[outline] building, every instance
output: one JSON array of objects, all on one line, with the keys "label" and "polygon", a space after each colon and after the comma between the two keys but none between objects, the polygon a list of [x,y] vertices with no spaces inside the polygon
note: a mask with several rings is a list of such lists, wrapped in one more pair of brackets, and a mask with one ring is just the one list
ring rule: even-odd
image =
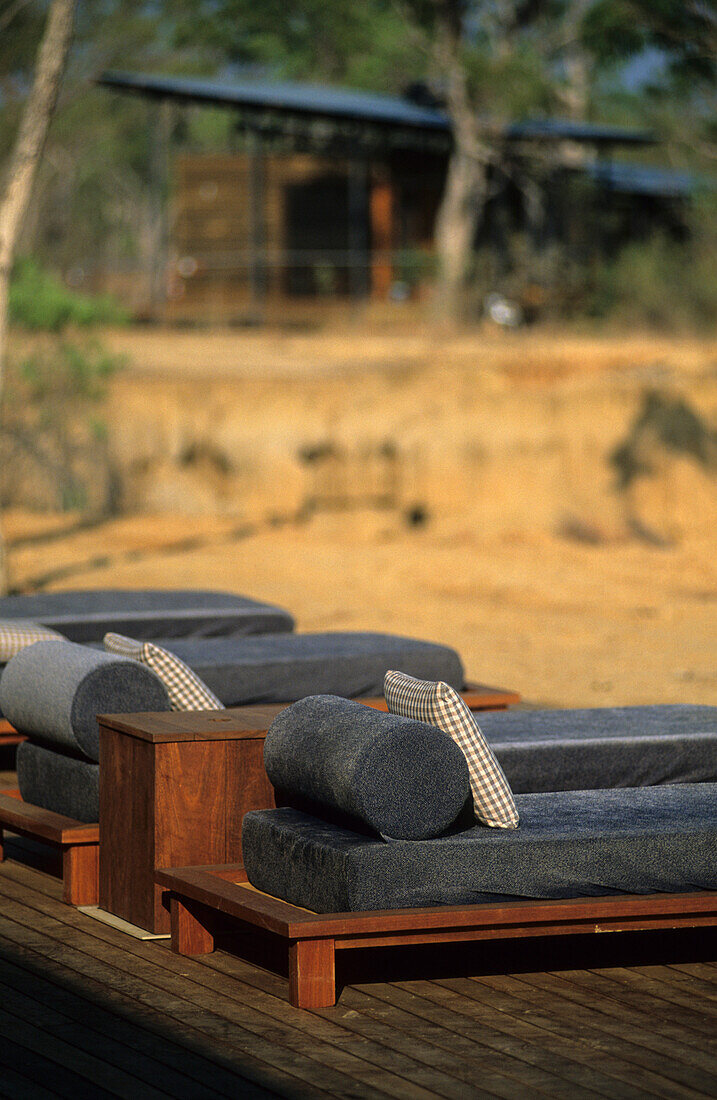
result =
[{"label": "building", "polygon": [[[251,80],[229,84],[171,77],[106,72],[98,81],[104,87],[162,103],[221,106],[234,113],[242,151],[207,155],[165,149],[164,162],[171,160],[170,204],[160,214],[167,222],[156,253],[154,306],[170,315],[228,320],[256,319],[344,300],[400,300],[422,293],[433,264],[433,229],[452,143],[448,115],[420,88],[403,98],[300,84]],[[681,224],[680,204],[689,196],[694,182],[686,175],[614,160],[615,148],[639,149],[656,143],[652,134],[643,131],[559,120],[534,120],[514,124],[497,134],[506,152],[476,244],[487,256],[486,280],[495,288],[523,283],[543,291],[560,283],[558,255],[562,247],[579,263],[653,227],[656,218],[677,233]],[[586,200],[612,212],[607,227],[586,215]],[[162,194],[167,184],[159,172],[157,187]]]}]

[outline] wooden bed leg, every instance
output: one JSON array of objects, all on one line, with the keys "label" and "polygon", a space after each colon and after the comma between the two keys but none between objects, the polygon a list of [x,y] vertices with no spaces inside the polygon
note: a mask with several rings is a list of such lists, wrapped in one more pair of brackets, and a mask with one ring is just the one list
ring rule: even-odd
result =
[{"label": "wooden bed leg", "polygon": [[4,831],[1,825],[0,828],[0,862],[4,861],[5,856],[4,853]]},{"label": "wooden bed leg", "polygon": [[335,961],[335,940],[330,939],[302,940],[292,941],[289,945],[289,970],[290,1002],[292,1006],[304,1009],[330,1007],[336,1003]]},{"label": "wooden bed leg", "polygon": [[99,844],[82,844],[80,845],[69,845],[62,850],[63,870],[63,899],[65,903],[77,906],[89,906],[98,904],[99,896]]},{"label": "wooden bed leg", "polygon": [[214,918],[210,910],[200,904],[178,898],[170,893],[171,945],[172,951],[181,955],[189,956],[210,953],[215,950]]}]

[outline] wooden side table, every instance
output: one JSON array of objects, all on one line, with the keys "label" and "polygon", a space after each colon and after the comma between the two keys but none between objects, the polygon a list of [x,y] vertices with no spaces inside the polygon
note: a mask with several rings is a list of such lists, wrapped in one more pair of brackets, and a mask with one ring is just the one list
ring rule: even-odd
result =
[{"label": "wooden side table", "polygon": [[99,907],[151,932],[169,932],[170,915],[162,906],[162,889],[154,884],[155,869],[192,863],[219,864],[241,861],[241,826],[246,811],[275,806],[274,792],[263,768],[263,744],[266,731],[279,708],[275,707],[247,707],[199,714],[175,712],[100,716],[100,832]]},{"label": "wooden side table", "polygon": [[[275,794],[263,767],[263,742],[270,723],[287,704],[270,704],[204,712],[172,712],[100,716],[100,822],[99,907],[151,932],[169,932],[170,916],[162,905],[162,890],[154,881],[157,868],[197,865],[242,864],[241,837],[243,817],[249,810],[275,807]],[[462,695],[473,709],[502,709],[520,699],[516,693],[471,683]],[[362,699],[362,703],[385,710],[384,699]]]}]

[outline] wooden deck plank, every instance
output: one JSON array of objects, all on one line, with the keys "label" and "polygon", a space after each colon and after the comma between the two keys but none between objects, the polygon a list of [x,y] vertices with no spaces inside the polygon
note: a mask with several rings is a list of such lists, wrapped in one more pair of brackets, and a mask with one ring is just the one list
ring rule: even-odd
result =
[{"label": "wooden deck plank", "polygon": [[513,996],[520,1011],[540,1011],[551,1026],[563,1028],[564,1033],[578,1036],[605,1060],[613,1058],[631,1069],[632,1081],[639,1082],[648,1095],[662,1096],[669,1100],[685,1100],[714,1094],[714,1088],[710,1091],[708,1075],[693,1074],[689,1069],[660,1053],[667,1040],[658,1040],[642,1029],[637,1030],[627,1021],[621,1026],[619,1022],[613,1022],[603,1011],[602,1001],[586,1009],[574,1002],[562,998],[551,990],[549,982],[535,987],[518,975],[507,977],[498,984],[494,978],[483,977],[469,980],[476,986],[495,990],[498,985],[502,996]]},{"label": "wooden deck plank", "polygon": [[676,1002],[660,995],[661,990],[669,992],[664,983],[655,982],[652,989],[646,989],[638,975],[627,976],[621,982],[619,970],[611,975],[596,971],[576,970],[559,975],[564,979],[606,1002],[612,1002],[616,1007],[628,1006],[652,1021],[659,1019],[678,1031],[681,1036],[693,1034],[695,1043],[700,1041],[713,1051],[717,1050],[717,1006],[712,1006],[712,1012],[705,1011],[705,1002],[683,999],[679,1013],[675,1011],[678,1006]]},{"label": "wooden deck plank", "polygon": [[[503,1096],[544,1094],[554,1097],[575,1097],[576,1083],[567,1079],[572,1075],[552,1058],[541,1057],[540,1052],[525,1045],[505,1043],[488,1028],[462,1030],[447,1014],[431,1019],[427,1013],[409,1011],[393,1002],[387,987],[380,987],[380,993],[374,989],[356,993],[366,998],[360,1005],[361,1014],[372,1020],[378,1026],[391,1028],[393,1034],[407,1034],[426,1047],[431,1046],[464,1060],[495,1095]],[[581,1095],[587,1097],[609,1095],[591,1088],[582,1080]]]},{"label": "wooden deck plank", "polygon": [[663,967],[650,968],[651,973],[654,970],[660,973],[663,979],[682,985],[687,985],[701,996],[712,1003],[717,1002],[717,968],[711,972],[715,977],[710,977],[710,970],[707,965],[699,964],[678,964],[670,968],[670,974],[665,973]]},{"label": "wooden deck plank", "polygon": [[135,1031],[126,1041],[135,1044],[137,1029],[143,1037],[143,1046],[149,1043],[154,1057],[163,1060],[170,1059],[172,1064],[189,1078],[191,1090],[194,1096],[194,1081],[199,1080],[212,1087],[219,1095],[234,1097],[240,1088],[242,1097],[258,1098],[277,1095],[253,1086],[244,1078],[224,1068],[221,1054],[214,1058],[215,1052],[210,1044],[196,1038],[190,1028],[182,1028],[167,1022],[163,1016],[115,990],[109,990],[101,983],[14,940],[12,946],[15,963],[33,972],[39,967],[52,977],[53,983],[69,991],[70,995],[82,995],[90,998],[94,1025],[96,1014],[104,1012],[114,1026],[128,1023]]},{"label": "wooden deck plank", "polygon": [[17,1018],[41,1027],[49,1033],[72,1043],[79,1035],[89,1043],[93,1052],[111,1065],[120,1068],[127,1064],[127,1051],[131,1052],[132,1074],[147,1085],[162,1081],[163,1095],[182,1096],[191,1091],[192,1100],[208,1100],[227,1094],[208,1087],[197,1075],[189,1077],[179,1071],[172,1058],[163,1054],[162,1045],[155,1041],[147,1044],[146,1037],[138,1028],[122,1026],[123,1022],[105,1012],[81,997],[70,995],[3,959],[0,963],[0,1003]]},{"label": "wooden deck plank", "polygon": [[[194,966],[190,960],[178,960],[168,952],[135,940],[131,941],[105,926],[91,922],[93,960],[114,965],[113,955],[117,936],[132,956],[132,980],[143,979],[168,997],[166,1011],[172,1014],[183,1012],[198,1025],[216,1030],[216,1020],[228,1021],[234,1025],[232,1041],[255,1056],[268,1060],[274,1069],[297,1076],[298,1081],[309,1081],[333,1096],[355,1096],[355,1080],[361,1079],[363,1095],[394,1096],[424,1100],[432,1094],[416,1084],[356,1059],[335,1047],[330,1050],[315,1041],[311,1058],[306,1054],[307,1038],[286,1022],[286,1012],[282,1023],[267,1019],[254,1008],[232,1000],[215,990],[208,992],[202,971],[198,969],[194,980],[187,982],[186,978],[196,972]],[[24,916],[12,885],[0,879],[0,893],[3,897],[2,911],[8,917],[30,924],[33,929],[54,938],[58,935],[46,913],[47,904],[41,901],[29,902],[30,910]],[[68,916],[62,925],[62,946],[82,951],[88,932],[77,929],[69,914],[82,921],[83,917],[68,909]],[[181,976],[175,972],[175,963],[181,963]]]},{"label": "wooden deck plank", "polygon": [[[234,1026],[219,1013],[197,1007],[195,1002],[172,996],[160,987],[146,981],[144,976],[127,978],[115,968],[103,965],[101,960],[84,960],[76,958],[80,954],[71,947],[64,948],[58,943],[54,947],[43,944],[41,950],[68,961],[81,973],[89,971],[100,978],[112,989],[121,989],[158,1012],[193,1027],[220,1051],[226,1045],[232,1053],[235,1068],[240,1065],[250,1080],[264,1085],[280,1095],[286,1094],[303,1098],[326,1097],[333,1095],[325,1088],[321,1088],[316,1081],[309,1083],[286,1069],[287,1065],[291,1066],[291,1053],[279,1041],[281,1036],[277,1035],[274,1048],[267,1040],[263,1049],[261,1044],[248,1042],[241,1028]],[[302,1069],[301,1058],[297,1058],[299,1074]],[[328,1071],[326,1075],[336,1080],[338,1076]],[[317,1067],[317,1077],[321,1076],[321,1067]],[[374,1096],[375,1092],[367,1090],[367,1095]],[[110,969],[116,969],[116,974],[109,973]],[[337,1090],[334,1095],[342,1094]]]},{"label": "wooden deck plank", "polygon": [[[489,1097],[493,1094],[475,1085],[475,1075],[456,1063],[455,1052],[436,1059],[427,1056],[421,1044],[414,1042],[407,1046],[395,1042],[393,1034],[387,1039],[384,1028],[372,1032],[355,1026],[356,1012],[351,1012],[347,1027],[343,1012],[340,1024],[334,1021],[334,1013],[307,1013],[288,1008],[291,1014],[297,1013],[297,1026],[347,1051],[358,1053],[366,1059],[390,1072],[399,1073],[408,1080],[434,1091],[437,1096],[454,1097],[458,1100],[469,1097]],[[221,952],[201,959],[207,971],[214,971],[214,977],[206,976],[211,989],[220,988],[241,998],[243,1002],[277,1019],[285,1019],[287,1015],[286,982]],[[259,975],[269,979],[270,990],[255,977]]]},{"label": "wooden deck plank", "polygon": [[646,992],[672,1006],[670,1010],[679,1009],[681,1015],[686,1009],[692,1012],[698,1011],[712,1035],[717,1025],[717,1005],[703,997],[695,997],[695,991],[691,983],[686,984],[671,980],[672,967],[664,967],[665,974],[654,975],[646,973],[648,968],[634,968],[621,967],[602,969],[601,975],[619,984],[622,989]]},{"label": "wooden deck plank", "polygon": [[510,1012],[500,998],[485,996],[477,1005],[475,992],[469,988],[469,997],[458,987],[471,979],[448,979],[435,982],[412,982],[402,986],[372,988],[372,995],[393,1004],[401,1004],[421,1018],[440,1020],[450,1016],[453,1025],[469,1035],[478,1026],[483,1027],[486,1014],[494,1019],[496,1028],[578,1065],[583,1072],[585,1083],[582,1088],[625,1100],[639,1100],[650,1093],[648,1089],[634,1083],[635,1075],[632,1067],[615,1059],[605,1059],[586,1047],[578,1035],[569,1029],[554,1025],[553,1021],[539,1013],[527,1012],[523,1009]]},{"label": "wooden deck plank", "polygon": [[[542,1001],[536,998],[526,1000],[514,994],[514,977],[508,975],[503,983],[483,987],[481,979],[455,979],[438,985],[450,985],[451,991],[472,1000],[489,998],[498,1011],[507,1013],[519,1021],[527,1016],[548,1034],[568,1042],[572,1057],[578,1058],[598,1072],[615,1080],[615,1095],[648,1096],[685,1096],[686,1090],[674,1087],[650,1070],[636,1063],[631,1054],[630,1044],[617,1042],[594,1026],[592,1018],[580,1020],[548,1000]],[[453,1010],[462,1011],[462,1004],[451,999],[450,1004]]]},{"label": "wooden deck plank", "polygon": [[[314,1087],[302,1087],[301,1080],[282,1073],[270,1064],[262,1062],[245,1049],[235,1029],[228,1029],[223,1019],[197,1009],[191,1002],[172,997],[135,975],[127,973],[127,961],[118,956],[116,967],[95,958],[31,926],[21,924],[23,915],[16,904],[3,898],[2,907],[4,916],[0,919],[5,939],[19,940],[38,954],[60,962],[84,978],[88,976],[101,980],[113,994],[119,991],[149,1007],[162,1016],[165,1025],[171,1033],[176,1020],[206,1040],[205,1050],[221,1063],[241,1072],[242,1076],[262,1088],[261,1095],[267,1095],[266,1089],[282,1096],[282,1085],[293,1096],[310,1098],[329,1094]],[[95,951],[97,946],[93,937],[89,936],[91,950]],[[30,909],[30,922],[41,915]],[[247,1095],[240,1080],[237,1086],[242,1096]],[[12,916],[19,916],[21,920],[11,927]],[[60,935],[65,935],[65,927],[60,925]]]},{"label": "wooden deck plank", "polygon": [[579,1088],[581,1095],[591,1095],[638,1097],[643,1094],[633,1088],[621,1093],[616,1081],[588,1064],[570,1041],[548,1034],[530,1019],[524,1018],[513,1019],[509,1014],[495,1010],[492,1000],[488,998],[481,1005],[469,1000],[460,1001],[454,992],[441,988],[441,983],[430,983],[431,998],[404,989],[399,986],[367,987],[365,994],[376,1004],[372,1011],[382,1020],[387,1014],[404,1016],[414,1030],[419,1025],[431,1028],[441,1026],[448,1031],[451,1044],[455,1034],[469,1040],[477,1034],[497,1052],[507,1051],[555,1075],[561,1083],[551,1088],[550,1095],[562,1095],[564,1081],[569,1097]]},{"label": "wooden deck plank", "polygon": [[21,1097],[25,1100],[56,1100],[57,1094],[13,1069],[7,1064],[10,1053],[5,1058],[5,1049],[3,1049],[3,1061],[7,1062],[2,1067],[2,1073],[0,1077],[0,1096],[5,1100],[16,1100]]},{"label": "wooden deck plank", "polygon": [[[549,1095],[571,1098],[575,1095],[574,1086],[567,1083],[563,1091],[561,1079],[552,1072],[539,1073],[551,1059],[542,1059],[539,1052],[526,1049],[524,1044],[491,1042],[486,1030],[465,1036],[451,1029],[447,1019],[440,1025],[424,1024],[414,1015],[381,1008],[373,998],[354,989],[346,989],[337,1007],[304,1015],[321,1016],[327,1022],[339,1019],[342,1035],[377,1042],[466,1083],[472,1083],[479,1072],[482,1085],[488,1085],[482,1070],[494,1060],[503,1072],[510,1075],[510,1081],[521,1080],[527,1085],[535,1086],[537,1081],[549,1088]],[[216,968],[285,1001],[287,982],[221,951],[202,960],[206,965]],[[460,1097],[467,1095],[464,1083],[459,1090]],[[539,1072],[531,1078],[531,1069],[535,1065]]]},{"label": "wooden deck plank", "polygon": [[[16,1048],[16,1059],[23,1059],[28,1071],[36,1060],[41,1060],[45,1066],[43,1077],[45,1082],[52,1081],[52,1086],[58,1096],[90,1100],[121,1095],[116,1088],[117,1078],[111,1071],[107,1072],[102,1063],[74,1047],[54,1039],[45,1032],[29,1026],[26,1021],[16,1019],[0,1007],[0,1026],[3,1038],[3,1047],[6,1043]],[[126,1075],[122,1075],[128,1089],[127,1095],[135,1095],[135,1084],[141,1096],[141,1086]],[[107,1083],[109,1078],[110,1089],[103,1088],[100,1082]]]},{"label": "wooden deck plank", "polygon": [[[240,1000],[250,1008],[269,1013],[278,1020],[284,1021],[288,1013],[284,995],[265,998],[260,1004],[246,993],[250,992],[249,987],[241,988],[233,979],[226,977],[224,984],[218,989],[226,994],[230,992],[234,999]],[[346,1048],[351,1046],[344,1031],[332,1024],[302,1013],[292,1013],[303,1029],[311,1032],[321,1032],[324,1038],[333,1041],[336,1046]],[[377,1047],[378,1055],[368,1049],[366,1044],[358,1043],[354,1045],[357,1052],[361,1052],[364,1058],[370,1059],[387,1070],[400,1068],[395,1066],[396,1061],[391,1052],[384,1051],[386,1058],[379,1057],[384,1048]],[[449,1077],[447,1082],[441,1080],[439,1074],[429,1083],[435,1087],[437,1095],[453,1095]],[[161,957],[162,963],[180,972],[186,971],[183,961],[165,951]],[[202,975],[204,988],[211,993],[218,987],[211,979],[211,974]],[[404,1068],[412,1072],[419,1068],[407,1064]],[[462,1087],[459,1096],[470,1095]],[[153,947],[149,952],[156,958],[157,954]],[[129,941],[123,938],[130,950]]]},{"label": "wooden deck plank", "polygon": [[[466,1082],[452,1081],[450,1076],[426,1071],[421,1060],[402,1059],[393,1048],[378,1044],[369,1045],[365,1040],[352,1043],[350,1034],[343,1029],[312,1015],[287,1008],[285,986],[274,995],[260,1000],[255,996],[247,996],[250,986],[240,993],[235,980],[217,973],[213,982],[210,975],[203,975],[203,985],[214,993],[219,993],[241,1001],[255,1011],[261,1011],[284,1023],[289,1016],[297,1028],[334,1044],[334,1052],[327,1052],[335,1064],[345,1059],[344,1054],[353,1049],[365,1059],[382,1068],[381,1082],[385,1081],[385,1074],[391,1072],[407,1075],[412,1095],[417,1095],[417,1084],[433,1090],[436,1095],[466,1097],[474,1094],[466,1089]],[[187,961],[164,951],[161,964],[185,974]],[[150,946],[149,952],[154,962],[157,958],[156,949]],[[487,1096],[492,1094],[476,1089],[476,1094]],[[96,933],[103,936],[103,928],[99,926]],[[147,952],[147,948],[140,946],[138,950]]]},{"label": "wooden deck plank", "polygon": [[547,993],[569,1002],[569,1014],[581,1019],[589,1013],[597,1026],[612,1035],[619,1035],[645,1052],[645,1062],[651,1062],[654,1069],[669,1063],[667,1077],[699,1090],[706,1084],[713,1088],[717,1085],[717,1057],[706,1048],[715,1046],[714,1041],[709,1042],[699,1039],[699,1050],[685,1042],[685,1031],[680,1020],[667,1019],[632,1008],[627,1001],[618,1002],[610,998],[602,997],[596,1010],[594,993],[584,990],[560,974],[540,974],[520,975],[518,980],[536,990],[542,998]]},{"label": "wooden deck plank", "polygon": [[[55,1098],[60,1097],[69,1100],[103,1100],[114,1095],[104,1089],[90,1085],[79,1076],[50,1058],[46,1058],[41,1051],[36,1049],[37,1044],[17,1043],[8,1035],[4,1035],[2,1047],[3,1075],[6,1068],[16,1073],[22,1081],[29,1080],[31,1089],[33,1085],[45,1086],[51,1083],[51,1095]],[[22,1091],[14,1094],[10,1092],[11,1100],[20,1100],[26,1094]]]},{"label": "wooden deck plank", "polygon": [[[0,1064],[10,1059],[7,1076],[0,1075],[0,1092],[16,1097],[132,1095],[137,1100],[163,1093],[208,1100],[211,1095],[256,1098],[279,1096],[300,1100],[332,1096],[463,1099],[604,1096],[618,1100],[657,1096],[679,1100],[717,1094],[714,1041],[709,1029],[717,1011],[717,968],[709,961],[602,967],[577,953],[575,961],[535,973],[533,966],[498,974],[488,948],[470,963],[475,977],[391,981],[392,967],[375,966],[378,981],[344,987],[337,1007],[314,1012],[293,1010],[286,1003],[286,980],[223,950],[194,960],[175,956],[163,945],[135,941],[60,904],[60,884],[42,872],[12,861],[0,867],[0,1005],[0,1026],[10,1025]],[[343,980],[352,979],[351,953],[347,952]],[[515,965],[515,954],[501,955],[507,966]],[[76,1053],[90,1060],[80,1066],[71,1060]],[[74,1032],[84,1019],[85,1035],[79,1040]],[[541,960],[556,957],[546,948]]]}]

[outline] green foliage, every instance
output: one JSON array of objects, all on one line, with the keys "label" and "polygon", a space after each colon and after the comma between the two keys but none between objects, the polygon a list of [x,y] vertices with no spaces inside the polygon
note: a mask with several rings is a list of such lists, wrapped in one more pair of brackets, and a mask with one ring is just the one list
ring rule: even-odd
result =
[{"label": "green foliage", "polygon": [[24,258],[16,263],[10,288],[9,305],[11,321],[31,330],[42,330],[57,332],[70,325],[86,327],[97,324],[117,324],[127,322],[127,312],[110,296],[93,297],[76,293],[66,288],[55,275],[43,270],[32,258]]},{"label": "green foliage", "polygon": [[582,37],[585,45],[601,64],[610,64],[637,54],[647,45],[647,36],[644,21],[636,20],[634,6],[631,0],[598,0],[586,10],[582,28]]},{"label": "green foliage", "polygon": [[289,5],[283,0],[186,0],[176,6],[175,44],[183,48],[203,44],[218,62],[255,63],[268,67],[274,75],[298,79],[321,80],[377,90],[397,90],[425,70],[425,59],[418,50],[405,9],[387,0],[364,0],[360,3],[334,3],[327,5],[324,0],[303,0]]},{"label": "green foliage", "polygon": [[649,241],[632,243],[625,247],[614,262],[599,267],[593,290],[587,305],[587,313],[598,318],[609,318],[619,322],[668,330],[680,328],[706,328],[717,323],[717,270],[714,263],[714,251],[705,240],[697,240],[691,243],[676,243],[657,235]]},{"label": "green foliage", "polygon": [[106,395],[108,380],[125,365],[123,358],[108,353],[97,340],[71,341],[45,337],[32,353],[19,360],[8,360],[5,396],[0,421],[0,506],[18,499],[44,506],[107,512],[116,507],[116,485],[109,453],[107,426],[103,418],[101,404]]},{"label": "green foliage", "polygon": [[67,399],[100,400],[106,393],[108,380],[125,365],[122,355],[113,355],[103,349],[101,344],[96,341],[80,344],[63,341],[50,348],[28,356],[19,364],[19,371],[27,390],[27,394],[33,400],[43,400],[52,396],[62,396]]},{"label": "green foliage", "polygon": [[491,52],[474,48],[466,51],[465,63],[469,72],[472,97],[475,104],[480,106],[480,111],[494,119],[507,122],[533,115],[546,113],[554,110],[558,105],[554,75],[546,68],[545,61],[530,42],[524,42],[516,49],[495,57]]},{"label": "green foliage", "polygon": [[43,402],[51,399],[65,402],[78,400],[96,402],[105,397],[107,381],[125,365],[124,357],[109,354],[97,340],[80,344],[65,341],[61,341],[33,353],[20,362],[17,369],[18,377],[24,388],[26,397],[32,402]]}]

